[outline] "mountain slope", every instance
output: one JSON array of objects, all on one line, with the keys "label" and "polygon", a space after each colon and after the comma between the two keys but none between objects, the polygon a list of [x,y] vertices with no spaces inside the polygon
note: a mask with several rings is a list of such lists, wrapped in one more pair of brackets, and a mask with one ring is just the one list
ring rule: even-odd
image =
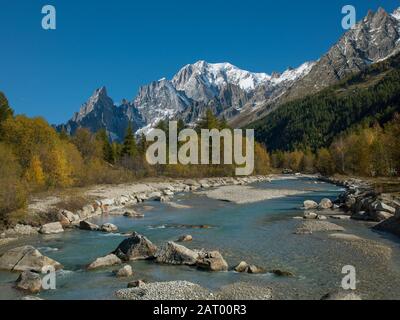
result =
[{"label": "mountain slope", "polygon": [[384,123],[390,120],[396,112],[400,112],[400,53],[384,61],[370,66],[366,69],[347,78],[335,85],[322,90],[318,93],[286,103],[264,118],[250,125],[256,132],[256,140],[265,143],[270,150],[291,150],[295,148],[301,148],[310,147],[314,149],[330,145],[334,138],[340,133],[360,124],[371,124],[376,121]]},{"label": "mountain slope", "polygon": [[57,126],[58,131],[64,129],[70,134],[74,134],[78,128],[87,128],[93,132],[96,132],[103,128],[105,128],[110,138],[117,141],[123,137],[130,121],[133,123],[134,128],[138,129],[142,127],[144,124],[143,118],[137,109],[125,99],[119,107],[115,106],[113,101],[107,94],[106,87],[101,88],[96,90],[87,102],[82,105],[79,112],[75,113],[71,120],[64,125]]},{"label": "mountain slope", "polygon": [[231,119],[231,124],[235,126],[241,126],[254,121],[261,117],[265,116],[279,105],[297,98],[301,98],[308,94],[314,93],[345,78],[352,73],[360,71],[372,64],[383,60],[400,51],[400,8],[396,10],[393,14],[389,14],[381,8],[376,12],[369,11],[368,15],[351,29],[345,33],[337,43],[323,56],[314,64],[308,74],[297,81],[277,99],[273,101],[267,100],[261,107],[254,109],[248,109],[236,119]]}]

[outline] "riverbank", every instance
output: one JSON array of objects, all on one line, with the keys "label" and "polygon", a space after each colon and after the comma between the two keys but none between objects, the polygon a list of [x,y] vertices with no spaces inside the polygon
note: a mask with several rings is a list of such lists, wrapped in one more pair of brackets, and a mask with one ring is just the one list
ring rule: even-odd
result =
[{"label": "riverbank", "polygon": [[338,185],[346,187],[347,191],[341,194],[337,200],[336,205],[354,220],[365,221],[376,223],[373,227],[376,231],[388,232],[400,237],[400,182],[396,179],[362,179],[343,177],[335,177],[331,178],[321,178],[321,180]]},{"label": "riverbank", "polygon": [[169,179],[145,180],[137,183],[116,185],[106,185],[94,186],[86,189],[68,190],[56,195],[47,195],[34,197],[28,205],[27,209],[21,217],[17,217],[15,225],[1,231],[0,236],[0,245],[10,242],[19,237],[30,236],[38,234],[44,229],[48,229],[45,225],[54,224],[49,233],[59,233],[66,229],[79,227],[80,222],[97,216],[106,215],[125,214],[124,209],[146,201],[154,201],[167,202],[179,209],[179,204],[175,204],[171,201],[176,193],[185,193],[218,188],[224,186],[245,186],[252,183],[270,181],[277,177],[273,175],[268,176],[234,177],[194,179]]}]

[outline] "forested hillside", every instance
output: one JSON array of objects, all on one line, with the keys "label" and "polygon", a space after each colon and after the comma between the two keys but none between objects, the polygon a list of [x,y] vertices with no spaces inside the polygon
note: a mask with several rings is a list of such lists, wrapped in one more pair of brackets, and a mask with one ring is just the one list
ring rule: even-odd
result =
[{"label": "forested hillside", "polygon": [[256,139],[265,144],[270,151],[277,150],[290,150],[310,148],[315,151],[323,147],[329,147],[337,136],[344,131],[349,131],[358,126],[370,126],[375,123],[383,124],[391,120],[396,112],[400,112],[400,54],[382,62],[372,65],[362,72],[352,75],[336,85],[309,96],[283,105],[266,117],[249,126],[256,129]]}]

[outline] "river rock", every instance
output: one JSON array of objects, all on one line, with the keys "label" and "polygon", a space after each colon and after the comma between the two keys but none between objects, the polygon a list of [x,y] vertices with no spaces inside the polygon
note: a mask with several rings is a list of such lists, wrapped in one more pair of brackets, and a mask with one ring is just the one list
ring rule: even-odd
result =
[{"label": "river rock", "polygon": [[87,269],[90,270],[117,265],[122,264],[122,261],[116,255],[112,254],[111,254],[104,257],[97,258],[95,261],[88,265]]},{"label": "river rock", "polygon": [[184,235],[180,237],[179,236],[178,242],[189,242],[193,241],[193,237],[190,235]]},{"label": "river rock", "polygon": [[340,220],[350,220],[351,218],[351,216],[347,215],[333,215],[329,216],[331,219]]},{"label": "river rock", "polygon": [[113,224],[109,223],[106,223],[102,225],[100,229],[102,232],[111,233],[116,232],[118,231],[118,227]]},{"label": "river rock", "polygon": [[265,273],[265,269],[261,267],[254,265],[249,265],[248,270],[247,272],[251,274],[258,274]]},{"label": "river rock", "polygon": [[71,223],[69,219],[64,215],[60,212],[58,212],[57,215],[57,219],[63,228],[67,228],[70,227]]},{"label": "river rock", "polygon": [[163,196],[161,196],[157,198],[155,198],[155,201],[164,202],[169,202],[171,200],[170,197],[162,195]]},{"label": "river rock", "polygon": [[80,210],[78,210],[77,214],[79,215],[80,219],[84,220],[91,216],[95,211],[94,207],[91,205],[86,205]]},{"label": "river rock", "polygon": [[75,214],[70,211],[66,210],[61,210],[59,213],[67,218],[70,223],[76,222],[80,220],[79,215]]},{"label": "river rock", "polygon": [[305,212],[303,216],[304,219],[314,220],[318,218],[318,214],[313,212]]},{"label": "river rock", "polygon": [[142,280],[134,280],[136,281],[132,281],[128,283],[127,287],[130,288],[135,288],[144,286],[146,283]]},{"label": "river rock", "polygon": [[174,192],[170,191],[172,190],[167,189],[163,191],[164,195],[168,197],[173,197],[174,196]]},{"label": "river rock", "polygon": [[333,204],[331,200],[326,198],[325,198],[323,199],[322,199],[318,206],[319,209],[331,209],[333,206]]},{"label": "river rock", "polygon": [[395,214],[396,209],[388,205],[381,201],[377,200],[371,204],[372,209],[375,211],[385,212],[389,213],[393,215]]},{"label": "river rock", "polygon": [[129,265],[125,265],[125,266],[115,272],[116,276],[120,278],[125,277],[129,277],[133,275],[133,271],[131,266]]},{"label": "river rock", "polygon": [[124,240],[120,244],[114,252],[119,258],[126,261],[131,260],[141,260],[150,259],[154,258],[155,254],[156,254],[157,248],[151,241],[144,236],[137,233],[138,232],[133,232],[132,236]]},{"label": "river rock", "polygon": [[148,199],[151,200],[155,200],[159,201],[159,199],[164,195],[160,192],[158,191],[154,191],[156,192],[153,192],[148,195]]},{"label": "river rock", "polygon": [[100,227],[97,225],[88,221],[81,221],[79,225],[79,228],[83,230],[92,231],[96,231],[100,230]]},{"label": "river rock", "polygon": [[371,215],[373,220],[373,221],[378,222],[384,221],[392,217],[394,215],[388,212],[382,211],[376,211]]},{"label": "river rock", "polygon": [[29,225],[17,224],[12,228],[5,231],[5,234],[8,235],[17,235],[24,236],[37,235],[39,229],[31,226]]},{"label": "river rock", "polygon": [[54,260],[42,255],[38,250],[31,246],[22,246],[24,247],[19,247],[9,250],[3,254],[0,258],[0,270],[17,271],[25,271],[29,270],[31,271],[42,272],[44,267],[53,266],[56,270],[62,268],[61,264]]},{"label": "river rock", "polygon": [[16,288],[30,293],[37,293],[41,291],[42,287],[42,280],[39,274],[31,271],[23,271],[19,277],[16,282]]},{"label": "river rock", "polygon": [[144,214],[143,213],[139,213],[134,210],[127,210],[126,212],[125,210],[124,216],[130,218],[143,218],[144,216]]},{"label": "river rock", "polygon": [[279,269],[274,269],[267,272],[274,274],[279,277],[294,277],[294,274],[291,272]]},{"label": "river rock", "polygon": [[314,202],[316,201],[307,200],[305,202],[304,200],[303,207],[307,210],[317,209],[318,207],[318,203]]},{"label": "river rock", "polygon": [[233,269],[237,272],[242,273],[246,273],[248,272],[249,264],[247,262],[243,261],[242,261]]},{"label": "river rock", "polygon": [[64,230],[61,223],[59,222],[52,222],[54,223],[50,223],[43,225],[40,229],[40,233],[43,234],[56,234],[64,232]]},{"label": "river rock", "polygon": [[210,252],[203,252],[199,254],[199,258],[196,263],[197,267],[208,271],[227,271],[228,269],[228,265],[227,263],[222,256],[218,251],[212,251]]},{"label": "river rock", "polygon": [[198,252],[189,249],[181,245],[179,245],[173,242],[169,242],[157,250],[156,257],[156,262],[158,263],[178,265],[195,265],[199,256]]}]

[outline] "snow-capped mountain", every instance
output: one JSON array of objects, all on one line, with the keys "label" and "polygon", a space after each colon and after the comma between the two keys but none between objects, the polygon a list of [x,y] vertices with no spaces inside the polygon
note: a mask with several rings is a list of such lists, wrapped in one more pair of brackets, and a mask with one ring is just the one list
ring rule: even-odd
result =
[{"label": "snow-capped mountain", "polygon": [[182,118],[186,123],[196,123],[209,107],[220,117],[225,117],[234,127],[242,126],[264,116],[284,102],[315,92],[340,80],[350,74],[361,70],[370,64],[383,60],[400,51],[400,8],[390,14],[381,9],[375,12],[370,11],[366,17],[345,33],[337,43],[323,56],[317,62],[306,62],[296,69],[290,68],[282,73],[275,73],[271,75],[243,70],[229,63],[210,63],[202,61],[184,66],[170,81],[164,78],[141,87],[137,95],[131,103],[126,101],[120,106],[115,106],[112,100],[107,96],[105,88],[99,89],[81,108],[65,126],[72,134],[77,128],[83,126],[95,131],[103,127],[107,129],[113,139],[122,140],[129,121],[133,122],[136,129],[140,132],[149,130],[161,120]]},{"label": "snow-capped mountain", "polygon": [[116,106],[111,98],[108,97],[106,87],[101,88],[96,90],[86,103],[83,104],[78,112],[64,125],[57,126],[58,131],[59,130],[65,129],[67,133],[74,134],[79,127],[89,128],[92,132],[96,132],[101,129],[105,128],[110,138],[114,140],[119,140],[123,137],[130,121],[133,124],[134,128],[138,129],[144,126],[145,124],[141,115],[134,105],[126,100],[122,101],[121,105]]},{"label": "snow-capped mountain", "polygon": [[[341,80],[352,73],[358,72],[371,64],[384,60],[400,51],[400,8],[389,14],[381,8],[376,12],[369,11],[367,16],[344,34],[335,45],[332,46],[328,52],[312,65],[305,76],[301,77],[274,99],[271,96],[260,103],[256,107],[248,105],[243,109],[241,113],[231,120],[232,126],[243,126],[267,115],[282,103],[314,93]],[[257,101],[263,101],[259,97]]]},{"label": "snow-capped mountain", "polygon": [[276,95],[307,74],[311,69],[313,63],[307,63],[296,69],[288,69],[282,74],[269,75],[265,73],[255,73],[243,70],[229,63],[208,63],[204,61],[200,61],[184,66],[171,80],[163,79],[140,88],[138,96],[134,99],[134,104],[144,117],[148,129],[160,120],[168,118],[182,118],[189,123],[194,123],[199,119],[207,108],[212,108],[217,115],[230,118],[238,114],[247,103],[256,103],[259,89],[269,94],[262,97],[262,101]]}]

